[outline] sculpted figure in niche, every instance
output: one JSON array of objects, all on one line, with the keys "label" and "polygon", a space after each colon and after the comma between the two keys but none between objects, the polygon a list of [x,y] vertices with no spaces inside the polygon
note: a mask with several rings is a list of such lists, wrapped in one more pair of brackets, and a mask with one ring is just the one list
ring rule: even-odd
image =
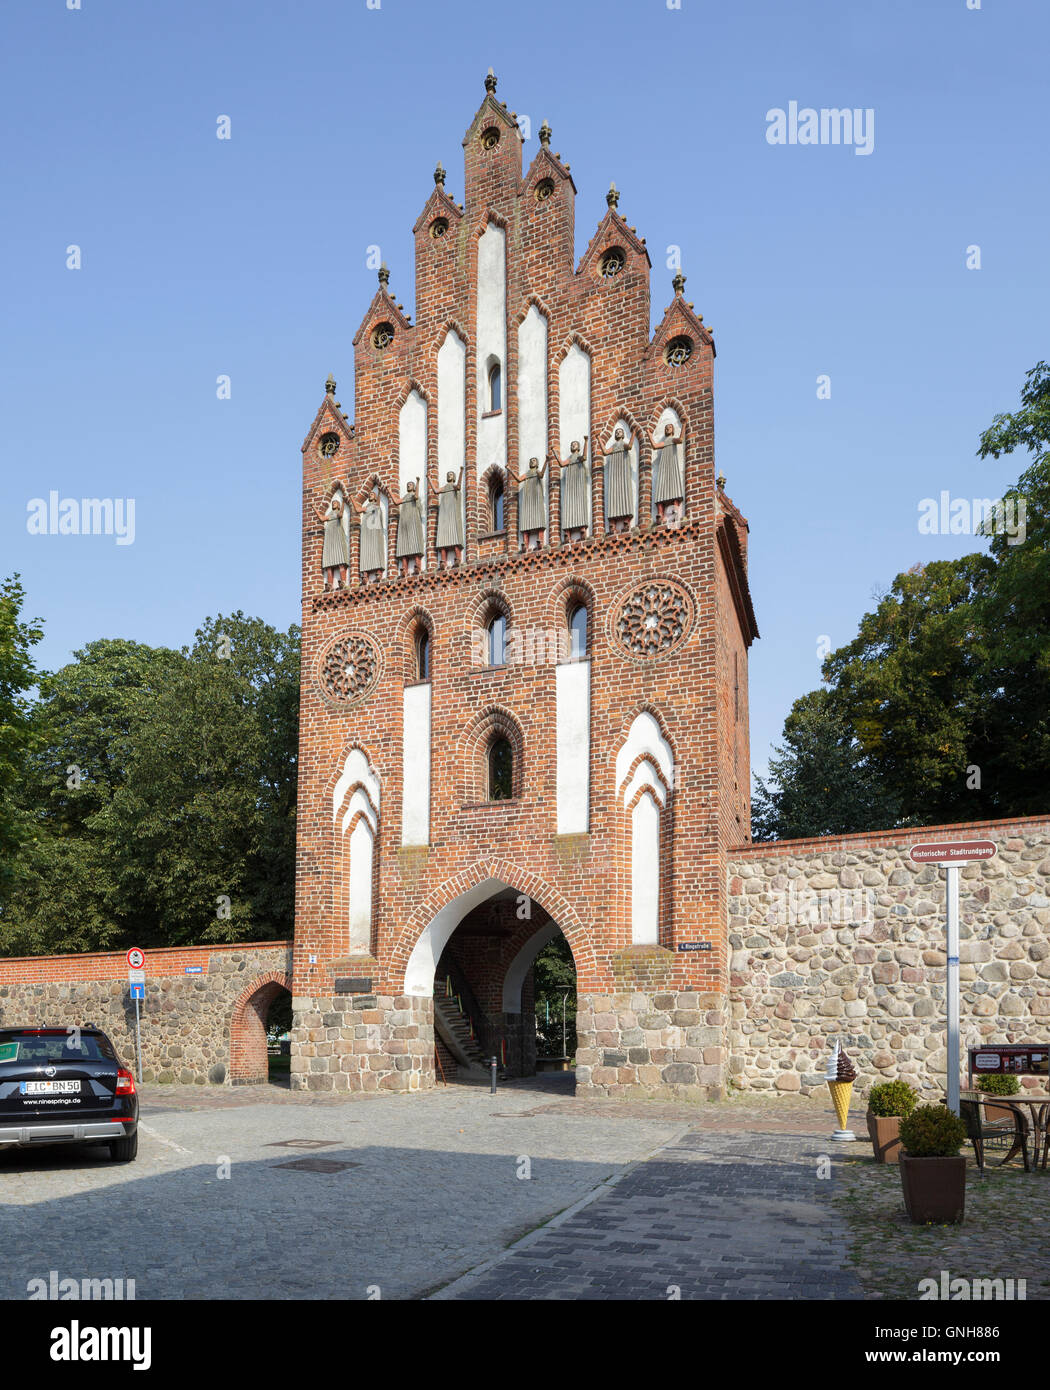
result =
[{"label": "sculpted figure in niche", "polygon": [[[323,509],[315,504],[315,512],[324,527],[322,566],[324,574],[324,591],[334,590],[340,587],[346,588],[347,571],[349,563],[349,551],[348,540],[343,528],[344,501],[341,492],[334,491],[327,509]],[[338,569],[339,575],[338,582],[335,575]]]},{"label": "sculpted figure in niche", "polygon": [[532,550],[543,544],[543,537],[547,526],[546,503],[542,481],[547,467],[547,459],[541,467],[537,457],[531,457],[526,472],[519,474],[508,464],[508,473],[518,487],[519,529],[525,538],[525,548]]},{"label": "sculpted figure in niche", "polygon": [[351,504],[358,515],[360,527],[360,569],[368,583],[377,583],[381,578],[386,565],[385,530],[378,485],[374,486],[364,504],[359,504],[351,498]]},{"label": "sculpted figure in niche", "polygon": [[425,549],[422,504],[419,492],[419,478],[406,484],[406,494],[402,497],[392,488],[391,497],[393,502],[398,508],[398,518],[395,556],[400,574],[413,574]]},{"label": "sculpted figure in niche", "polygon": [[589,482],[586,452],[588,436],[584,435],[582,446],[578,440],[572,441],[570,455],[567,460],[557,460],[561,469],[561,525],[563,531],[570,541],[583,538],[590,524]]},{"label": "sculpted figure in niche", "polygon": [[686,429],[684,422],[680,433],[676,438],[672,422],[665,424],[663,437],[653,437],[651,441],[655,454],[652,471],[652,499],[657,508],[657,523],[674,525],[681,516],[684,493],[683,477],[676,447],[684,441]]},{"label": "sculpted figure in niche", "polygon": [[625,432],[622,426],[618,426],[608,447],[604,449],[605,491],[608,518],[614,531],[619,532],[629,530],[634,514],[632,451],[636,433],[632,426],[630,437],[625,439]]},{"label": "sculpted figure in niche", "polygon": [[463,471],[461,466],[458,478],[453,470],[447,471],[445,484],[438,490],[438,511],[436,544],[439,551],[439,567],[448,567],[461,562],[464,542],[461,494]]}]

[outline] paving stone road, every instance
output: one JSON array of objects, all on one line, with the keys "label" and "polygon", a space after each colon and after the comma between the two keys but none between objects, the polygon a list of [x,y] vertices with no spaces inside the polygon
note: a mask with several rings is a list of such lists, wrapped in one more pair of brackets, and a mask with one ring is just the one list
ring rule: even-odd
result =
[{"label": "paving stone road", "polygon": [[137,1299],[328,1299],[407,1298],[664,1299],[676,1284],[683,1299],[859,1297],[845,1266],[843,1235],[829,1202],[831,1182],[815,1177],[831,1119],[815,1104],[731,1102],[708,1106],[574,1101],[571,1076],[556,1075],[503,1086],[495,1098],[482,1088],[452,1087],[418,1095],[320,1099],[276,1088],[146,1087],[143,1093],[139,1159],[132,1165],[112,1165],[104,1151],[92,1148],[0,1151],[0,1298],[21,1299],[33,1278],[134,1279]]},{"label": "paving stone road", "polygon": [[[650,1119],[529,1113],[560,1090],[507,1087],[493,1098],[483,1089],[452,1087],[413,1096],[374,1097],[325,1105],[288,1103],[287,1094],[214,1088],[147,1088],[142,1111],[139,1158],[131,1165],[113,1165],[104,1151],[92,1148],[0,1151],[0,1298],[26,1298],[28,1280],[56,1271],[60,1278],[134,1278],[137,1299],[282,1298],[367,1299],[377,1287],[382,1298],[414,1298],[478,1264],[683,1130],[683,1124],[653,1111]],[[300,1160],[353,1165],[326,1173],[281,1167]],[[315,1141],[316,1147],[276,1147],[291,1140]],[[224,1156],[230,1160],[230,1178],[219,1176]],[[523,1157],[531,1166],[530,1178],[519,1177]]]},{"label": "paving stone road", "polygon": [[654,1156],[632,1168],[577,1211],[526,1238],[487,1269],[468,1275],[432,1296],[441,1299],[508,1300],[648,1300],[862,1299],[860,1285],[846,1267],[846,1229],[829,1204],[834,1177],[818,1177],[818,1163],[828,1147],[818,1136],[693,1131],[667,1144]]}]

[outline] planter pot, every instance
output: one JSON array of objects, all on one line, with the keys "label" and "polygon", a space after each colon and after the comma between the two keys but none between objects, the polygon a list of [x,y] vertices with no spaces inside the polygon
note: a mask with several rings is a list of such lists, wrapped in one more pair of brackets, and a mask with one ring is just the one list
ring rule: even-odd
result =
[{"label": "planter pot", "polygon": [[965,1206],[966,1160],[965,1156],[943,1157],[913,1157],[902,1151],[899,1158],[903,1194],[907,1214],[913,1223],[954,1224],[963,1220]]},{"label": "planter pot", "polygon": [[886,1117],[876,1116],[869,1112],[866,1117],[869,1136],[873,1146],[876,1162],[897,1164],[901,1150],[899,1135],[900,1117],[892,1116]]}]

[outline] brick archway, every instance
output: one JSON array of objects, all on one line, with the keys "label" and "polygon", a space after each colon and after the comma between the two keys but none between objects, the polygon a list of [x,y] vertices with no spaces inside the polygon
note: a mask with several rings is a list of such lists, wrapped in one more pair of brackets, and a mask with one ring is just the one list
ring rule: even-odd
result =
[{"label": "brick archway", "polygon": [[444,944],[469,911],[501,889],[511,888],[536,902],[558,926],[568,941],[575,960],[578,974],[589,978],[595,974],[595,951],[587,931],[569,902],[555,889],[535,874],[510,861],[495,858],[476,863],[439,887],[412,914],[392,954],[392,974],[403,979],[405,993],[428,996],[432,993],[434,969]]},{"label": "brick archway", "polygon": [[269,1011],[275,999],[282,990],[291,993],[291,977],[285,972],[272,971],[256,977],[239,995],[234,1005],[230,1021],[229,1080],[230,1085],[266,1083],[268,1076],[268,1057],[266,1035],[266,1022]]}]

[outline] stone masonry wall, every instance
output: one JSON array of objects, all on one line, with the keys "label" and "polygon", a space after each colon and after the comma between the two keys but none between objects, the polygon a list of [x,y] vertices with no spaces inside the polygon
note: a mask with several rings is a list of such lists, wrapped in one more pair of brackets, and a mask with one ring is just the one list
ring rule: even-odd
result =
[{"label": "stone masonry wall", "polygon": [[291,1086],[293,1090],[349,1092],[412,1091],[431,1088],[435,1082],[435,1050],[432,999],[415,996],[338,995],[333,997],[294,997],[291,1060]]},{"label": "stone masonry wall", "polygon": [[903,1077],[932,1097],[943,1093],[946,1069],[944,871],[910,861],[908,848],[921,841],[983,838],[997,842],[996,858],[960,869],[960,999],[963,1084],[969,1045],[1050,1041],[1050,818],[1038,817],[749,846],[731,851],[729,859],[729,922],[731,961],[730,1081],[736,1088],[808,1093],[824,1085],[822,1073],[831,1041],[839,1036],[858,1068],[858,1090],[866,1091],[874,1081]]},{"label": "stone masonry wall", "polygon": [[[291,942],[160,949],[147,952],[145,997],[140,1006],[143,1080],[197,1084],[266,1079],[264,1075],[231,1075],[231,1042],[242,1030],[259,1026],[245,1006],[255,993],[290,983]],[[125,1064],[135,1067],[135,1007],[129,996],[126,959],[123,951],[80,955],[0,959],[0,1027],[43,1027],[98,1026],[110,1036]],[[186,974],[187,969],[200,966],[202,973]]]}]

